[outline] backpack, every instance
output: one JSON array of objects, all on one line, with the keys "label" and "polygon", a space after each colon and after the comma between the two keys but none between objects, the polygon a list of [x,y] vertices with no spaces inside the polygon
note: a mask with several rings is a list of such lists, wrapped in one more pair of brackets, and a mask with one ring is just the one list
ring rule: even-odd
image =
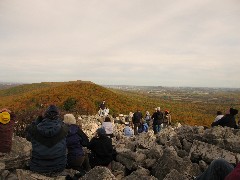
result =
[{"label": "backpack", "polygon": [[10,114],[7,112],[3,112],[1,113],[0,114],[0,121],[2,124],[6,124],[9,123],[10,119]]}]

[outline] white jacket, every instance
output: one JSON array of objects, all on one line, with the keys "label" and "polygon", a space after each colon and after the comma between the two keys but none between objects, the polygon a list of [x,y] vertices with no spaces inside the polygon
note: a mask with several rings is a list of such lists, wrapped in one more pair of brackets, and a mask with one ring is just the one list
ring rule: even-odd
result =
[{"label": "white jacket", "polygon": [[104,128],[106,132],[106,134],[113,134],[113,123],[111,122],[103,122],[102,124],[102,128]]}]

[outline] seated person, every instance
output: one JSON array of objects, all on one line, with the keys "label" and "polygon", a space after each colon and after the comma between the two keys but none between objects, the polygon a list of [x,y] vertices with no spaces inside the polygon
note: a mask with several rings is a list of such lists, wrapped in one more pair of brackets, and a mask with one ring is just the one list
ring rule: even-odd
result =
[{"label": "seated person", "polygon": [[234,166],[226,161],[227,160],[221,159],[215,159],[217,160],[213,160],[206,170],[200,175],[195,179],[198,180],[236,180],[240,179],[240,162],[234,169]]},{"label": "seated person", "polygon": [[123,128],[124,135],[130,137],[131,135],[132,137],[134,133],[132,128],[130,126],[129,122],[125,122],[125,126],[126,125],[124,129]]},{"label": "seated person", "polygon": [[110,167],[111,163],[113,159],[113,149],[112,142],[111,138],[108,137],[107,138],[105,129],[101,128],[97,129],[95,136],[91,139],[91,140],[88,147],[91,151],[91,153],[89,157],[90,164],[93,169],[96,166],[103,166]]},{"label": "seated person", "polygon": [[112,138],[113,136],[113,123],[112,123],[110,118],[107,116],[102,124],[102,128],[104,128],[106,132],[106,135]]},{"label": "seated person", "polygon": [[138,133],[147,132],[148,132],[148,127],[149,129],[148,125],[145,120],[142,119],[139,126],[138,127]]},{"label": "seated person", "polygon": [[67,163],[66,149],[67,151],[66,142],[66,138],[68,131],[67,127],[62,121],[59,116],[58,108],[54,105],[50,105],[47,110],[46,110],[42,119],[32,123],[27,130],[27,138],[32,144],[32,153],[30,162],[29,167],[30,165],[30,170],[38,173],[51,174],[62,172],[65,168]]},{"label": "seated person", "polygon": [[3,153],[9,153],[11,151],[12,145],[12,139],[14,130],[14,126],[15,120],[14,122],[15,117],[14,113],[13,113],[9,110],[5,108],[4,108],[0,110],[0,152]]},{"label": "seated person", "polygon": [[[76,126],[76,120],[73,114],[65,114],[64,117],[64,121],[63,121],[68,127],[69,128],[67,137],[66,139],[68,152],[67,155],[67,167],[70,168],[80,171],[89,171],[90,169],[90,167],[87,154],[84,154],[83,147],[83,146],[87,147],[89,143],[89,141],[87,135],[81,130],[77,124]],[[85,170],[82,166],[82,165],[84,161],[88,163],[85,163],[89,166]]]},{"label": "seated person", "polygon": [[223,127],[226,126],[228,127],[237,129],[237,125],[235,119],[235,115],[238,114],[238,110],[231,108],[230,108],[226,115],[217,121],[212,123],[211,125],[212,127],[217,126],[219,125]]},{"label": "seated person", "polygon": [[224,116],[221,111],[217,111],[217,115],[214,121],[215,122],[222,118]]}]

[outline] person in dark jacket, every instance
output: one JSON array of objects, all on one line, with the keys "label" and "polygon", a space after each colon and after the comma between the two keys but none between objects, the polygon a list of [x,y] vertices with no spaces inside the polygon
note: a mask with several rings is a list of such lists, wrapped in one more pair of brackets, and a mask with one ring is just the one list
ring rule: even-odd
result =
[{"label": "person in dark jacket", "polygon": [[238,114],[238,110],[234,109],[235,108],[230,108],[228,113],[220,119],[217,121],[212,123],[211,125],[212,127],[217,126],[219,125],[223,127],[226,126],[228,127],[237,129],[237,124],[235,119],[235,115]]},{"label": "person in dark jacket", "polygon": [[[14,122],[15,117],[14,113],[9,110],[10,109],[4,108],[0,110],[0,152],[3,153],[9,153],[11,151],[12,145],[12,140],[14,128],[15,120]],[[3,117],[6,115],[8,117]]]},{"label": "person in dark jacket", "polygon": [[143,117],[142,112],[141,114],[140,110],[137,110],[133,115],[132,122],[133,120],[134,131],[134,135],[137,135],[138,133],[138,128],[140,124],[141,120]]},{"label": "person in dark jacket", "polygon": [[106,132],[104,128],[99,128],[98,130],[97,128],[96,134],[91,140],[88,147],[91,151],[91,153],[89,157],[90,164],[92,168],[96,166],[105,166],[109,168],[113,159],[113,152],[112,139],[106,136]]},{"label": "person in dark jacket", "polygon": [[32,154],[29,166],[30,166],[30,170],[39,173],[49,174],[60,173],[65,169],[67,162],[66,150],[67,150],[66,142],[66,138],[68,131],[67,127],[59,117],[59,113],[58,108],[54,105],[50,105],[47,110],[46,110],[42,119],[35,121],[28,127],[27,132],[27,138],[32,144]]},{"label": "person in dark jacket", "polygon": [[[77,124],[76,126],[76,120],[73,114],[65,114],[64,117],[64,123],[67,124],[69,129],[66,141],[67,141],[67,147],[68,151],[67,156],[67,164],[68,168],[74,169],[80,171],[84,170],[89,171],[90,169],[90,167],[87,154],[84,153],[83,148],[88,146],[89,142],[87,135],[81,130]],[[85,170],[82,166],[84,160],[88,166]]]},{"label": "person in dark jacket", "polygon": [[196,180],[233,180],[239,180],[240,178],[240,164],[239,162],[235,168],[234,167],[234,166],[225,160],[220,158],[220,159],[213,160],[206,170],[201,174],[197,177],[196,176]]},{"label": "person in dark jacket", "polygon": [[164,117],[162,112],[161,111],[160,107],[157,107],[157,111],[153,113],[155,114],[152,115],[153,123],[153,128],[154,134],[156,134],[160,132],[161,128],[161,124],[163,123],[163,119]]}]

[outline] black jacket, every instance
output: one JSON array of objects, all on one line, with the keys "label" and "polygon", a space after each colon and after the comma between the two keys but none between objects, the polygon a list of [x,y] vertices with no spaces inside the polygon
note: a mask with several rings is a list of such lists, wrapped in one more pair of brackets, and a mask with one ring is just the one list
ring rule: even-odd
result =
[{"label": "black jacket", "polygon": [[223,127],[226,126],[228,127],[237,129],[237,126],[234,115],[228,114],[222,117],[222,118],[217,121],[212,123],[211,125],[212,127],[217,126],[219,125]]},{"label": "black jacket", "polygon": [[93,137],[90,142],[88,147],[91,151],[91,154],[89,159],[92,167],[97,166],[105,166],[109,165],[109,164],[113,159],[113,150],[112,141],[109,137],[105,136],[101,136],[99,137]]}]

